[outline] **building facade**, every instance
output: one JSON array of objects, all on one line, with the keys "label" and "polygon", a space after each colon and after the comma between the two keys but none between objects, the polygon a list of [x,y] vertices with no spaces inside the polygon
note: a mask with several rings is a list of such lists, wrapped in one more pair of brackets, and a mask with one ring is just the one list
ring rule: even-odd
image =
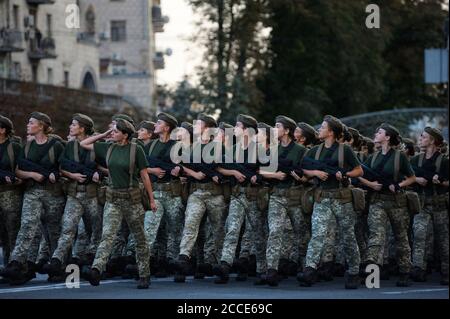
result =
[{"label": "building facade", "polygon": [[164,67],[164,59],[159,56],[155,49],[155,32],[164,32],[164,24],[169,20],[162,16],[159,0],[79,0],[81,17],[81,34],[84,39],[89,39],[96,33],[99,40],[100,70],[99,91],[105,93],[118,94],[133,103],[140,106],[150,114],[156,114],[156,70]]},{"label": "building facade", "polygon": [[79,29],[70,27],[65,23],[70,12],[65,11],[70,7],[79,3],[75,0],[0,0],[0,77],[42,84],[47,84],[77,89],[84,89],[92,91],[98,91],[100,70],[99,63],[99,45],[93,41],[81,41],[79,34]]}]

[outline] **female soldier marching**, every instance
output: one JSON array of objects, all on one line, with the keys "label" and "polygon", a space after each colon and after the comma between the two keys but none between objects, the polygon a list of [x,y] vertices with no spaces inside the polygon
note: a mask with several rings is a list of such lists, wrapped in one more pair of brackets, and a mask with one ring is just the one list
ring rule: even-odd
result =
[{"label": "female soldier marching", "polygon": [[34,277],[34,260],[30,260],[33,254],[30,250],[33,240],[40,224],[42,224],[43,235],[49,246],[50,254],[55,250],[60,233],[60,223],[65,204],[65,199],[62,189],[62,185],[58,182],[59,172],[59,158],[64,149],[63,145],[58,139],[48,136],[52,131],[52,123],[48,115],[38,112],[32,112],[27,127],[27,134],[35,138],[27,142],[19,157],[16,175],[26,181],[21,220],[21,225],[12,256],[4,275],[10,279],[10,284],[22,284]]},{"label": "female soldier marching", "polygon": [[[111,253],[114,238],[124,217],[136,242],[136,254],[140,277],[137,289],[147,289],[150,283],[149,250],[145,235],[143,221],[144,211],[138,177],[140,175],[149,197],[151,210],[156,211],[156,206],[153,195],[151,182],[147,172],[148,164],[141,146],[130,142],[135,131],[132,124],[124,120],[117,120],[115,126],[105,133],[85,139],[79,145],[88,150],[94,150],[96,157],[105,158],[110,174],[110,183],[107,190],[107,201],[104,208],[102,238],[98,247],[95,258],[88,276],[90,284],[96,286],[100,283],[101,274],[105,269],[106,264]],[[111,134],[113,143],[96,142],[101,139],[107,138]]]}]

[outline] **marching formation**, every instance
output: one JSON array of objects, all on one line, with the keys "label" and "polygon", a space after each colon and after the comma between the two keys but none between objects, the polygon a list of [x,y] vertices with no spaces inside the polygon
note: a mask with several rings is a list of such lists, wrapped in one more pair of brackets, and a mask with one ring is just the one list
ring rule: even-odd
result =
[{"label": "marching formation", "polygon": [[[448,285],[449,266],[448,197],[449,164],[447,145],[439,129],[428,127],[418,134],[418,146],[412,140],[402,137],[395,127],[384,122],[375,130],[373,139],[365,137],[333,116],[326,115],[318,131],[310,125],[284,116],[277,116],[272,126],[247,115],[240,114],[233,125],[218,122],[212,116],[201,113],[193,125],[165,113],[158,114],[156,122],[144,121],[136,125],[128,115],[120,114],[113,117],[107,131],[101,134],[95,132],[93,119],[83,114],[74,114],[66,140],[52,133],[52,120],[44,113],[34,112],[29,116],[26,141],[14,135],[14,124],[6,117],[0,115],[0,236],[5,267],[0,272],[1,284],[23,285],[40,274],[48,274],[48,282],[65,282],[67,265],[75,264],[81,267],[81,277],[97,287],[104,278],[119,277],[138,280],[137,289],[147,289],[150,284],[150,274],[159,277],[173,276],[175,282],[182,283],[190,275],[199,280],[214,275],[216,284],[228,284],[232,273],[237,273],[236,280],[243,281],[255,276],[253,284],[275,286],[287,276],[295,276],[303,287],[345,276],[345,289],[356,289],[365,281],[367,265],[378,265],[382,281],[394,275],[398,287],[410,286],[411,281],[424,282],[432,271],[441,272],[441,285]],[[263,162],[252,150],[265,155],[276,154],[274,163]]]}]

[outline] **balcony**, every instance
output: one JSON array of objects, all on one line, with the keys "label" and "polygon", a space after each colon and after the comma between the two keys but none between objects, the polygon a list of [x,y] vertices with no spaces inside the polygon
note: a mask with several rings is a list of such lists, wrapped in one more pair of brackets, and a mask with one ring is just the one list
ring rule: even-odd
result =
[{"label": "balcony", "polygon": [[55,42],[53,38],[47,37],[38,42],[36,38],[30,39],[30,46],[28,54],[29,59],[34,61],[44,59],[54,59],[57,57],[55,51]]},{"label": "balcony", "polygon": [[4,29],[0,30],[0,53],[22,52],[24,50],[22,46],[22,34],[21,32],[17,30],[7,29]]},{"label": "balcony", "polygon": [[156,52],[154,58],[153,56],[153,61],[154,67],[156,70],[160,70],[165,68],[165,64],[164,53],[162,52]]},{"label": "balcony", "polygon": [[55,0],[27,0],[28,5],[37,6],[37,5],[54,4],[55,2]]},{"label": "balcony", "polygon": [[162,16],[162,11],[160,6],[156,5],[155,5],[153,6],[152,7],[152,20],[153,28],[154,32],[164,32],[164,26],[169,20],[167,16]]}]

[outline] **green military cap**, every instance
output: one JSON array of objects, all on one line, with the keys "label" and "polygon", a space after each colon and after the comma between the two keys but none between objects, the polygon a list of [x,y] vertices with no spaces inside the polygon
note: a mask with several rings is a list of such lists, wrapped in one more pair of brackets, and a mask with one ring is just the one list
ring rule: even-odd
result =
[{"label": "green military cap", "polygon": [[42,122],[43,122],[49,126],[52,126],[52,124],[51,120],[49,116],[41,112],[32,112],[30,116],[30,118],[33,118]]},{"label": "green military cap", "polygon": [[0,124],[4,127],[2,128],[6,128],[12,131],[14,127],[12,121],[8,118],[1,115],[0,116]]},{"label": "green military cap", "polygon": [[171,128],[172,129],[176,128],[178,126],[178,122],[176,118],[173,116],[167,113],[162,112],[160,113],[159,113],[157,117],[159,121],[160,120],[161,120],[167,123]]},{"label": "green military cap", "polygon": [[276,117],[275,122],[283,124],[284,128],[286,129],[290,129],[290,130],[292,134],[295,130],[297,126],[296,122],[292,119],[288,117],[283,115],[280,115]]},{"label": "green military cap", "polygon": [[142,128],[146,129],[151,132],[153,132],[155,128],[155,123],[151,121],[145,120],[138,124],[137,130]]},{"label": "green military cap", "polygon": [[117,119],[116,122],[117,122],[116,125],[117,129],[126,133],[131,137],[135,132],[135,128],[134,125],[126,120],[122,119]]},{"label": "green military cap", "polygon": [[408,138],[402,138],[402,143],[409,146],[410,145],[414,146],[415,144],[415,143],[412,139]]},{"label": "green military cap", "polygon": [[318,133],[312,126],[304,122],[300,122],[297,124],[297,128],[298,126],[302,131],[303,136],[316,137]]},{"label": "green military cap", "polygon": [[387,123],[382,123],[379,128],[380,129],[382,129],[386,131],[388,136],[390,136],[390,144],[394,146],[398,145],[400,142],[401,138],[400,133],[397,128]]},{"label": "green military cap", "polygon": [[225,122],[220,122],[219,124],[219,128],[223,130],[225,130],[227,128],[233,128],[233,126]]},{"label": "green military cap", "polygon": [[193,125],[191,123],[187,122],[182,122],[180,126],[181,127],[185,129],[192,135],[193,133]]},{"label": "green military cap", "polygon": [[84,125],[88,128],[91,128],[91,130],[94,126],[94,122],[89,116],[79,113],[77,113],[73,115],[72,119],[75,120]]},{"label": "green military cap", "polygon": [[117,114],[112,117],[113,122],[114,121],[116,121],[120,119],[125,120],[132,124],[134,127],[134,121],[129,115],[125,114]]},{"label": "green military cap", "polygon": [[272,129],[272,126],[269,125],[263,122],[258,122],[257,124],[257,128],[261,128],[269,130]]},{"label": "green military cap", "polygon": [[424,131],[430,135],[434,138],[436,143],[435,144],[436,146],[440,146],[444,141],[444,138],[442,132],[438,129],[430,127],[425,127]]},{"label": "green military cap", "polygon": [[208,127],[217,127],[217,121],[211,116],[204,113],[200,113],[197,118],[197,120],[200,120],[206,123]]},{"label": "green military cap", "polygon": [[237,117],[236,121],[239,122],[240,122],[247,128],[252,128],[256,130],[258,122],[257,121],[254,117],[248,115],[240,114]]}]

